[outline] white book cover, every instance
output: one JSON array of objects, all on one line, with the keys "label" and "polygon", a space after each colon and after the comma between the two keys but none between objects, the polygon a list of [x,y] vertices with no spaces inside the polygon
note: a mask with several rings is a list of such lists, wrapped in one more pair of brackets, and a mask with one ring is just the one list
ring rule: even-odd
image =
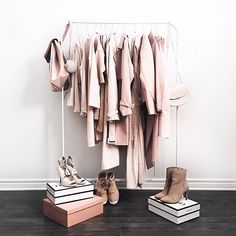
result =
[{"label": "white book cover", "polygon": [[168,213],[174,216],[175,217],[179,217],[196,211],[200,211],[200,204],[197,202],[189,199],[187,200],[184,198],[181,199],[179,203],[173,204],[169,204],[162,202],[154,197],[155,196],[150,196],[148,199],[148,204],[159,209]]},{"label": "white book cover", "polygon": [[50,192],[53,197],[57,197],[69,195],[79,193],[91,191],[95,190],[94,189],[94,185],[90,182],[86,180],[84,184],[73,186],[75,187],[65,187],[63,186],[59,183],[54,182],[52,183],[47,183],[47,191]]},{"label": "white book cover", "polygon": [[50,192],[47,191],[47,197],[55,204],[59,204],[71,202],[75,201],[82,200],[90,198],[94,197],[93,196],[93,191],[84,192],[76,194],[73,194],[65,196],[56,197],[52,196]]},{"label": "white book cover", "polygon": [[148,207],[149,211],[150,211],[170,221],[176,224],[180,224],[188,221],[199,217],[200,216],[200,212],[199,210],[185,215],[183,215],[179,217],[174,216],[168,213],[153,206],[149,204]]}]

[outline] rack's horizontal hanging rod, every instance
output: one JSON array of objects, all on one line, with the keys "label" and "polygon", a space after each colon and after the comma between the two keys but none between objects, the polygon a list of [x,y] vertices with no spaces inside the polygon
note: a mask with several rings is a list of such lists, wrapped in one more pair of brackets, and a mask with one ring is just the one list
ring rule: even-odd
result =
[{"label": "rack's horizontal hanging rod", "polygon": [[80,21],[69,21],[69,23],[73,24],[77,24],[94,25],[135,25],[133,26],[140,25],[167,25],[172,27],[176,32],[177,35],[178,33],[176,26],[170,22],[90,22],[82,21],[84,22]]},{"label": "rack's horizontal hanging rod", "polygon": [[154,24],[168,24],[172,25],[172,23],[168,22],[129,22],[131,23],[127,22],[83,22],[71,21],[71,23],[76,24],[120,24],[118,25],[122,24],[121,25],[125,24],[129,25],[142,24],[147,24],[145,25]]},{"label": "rack's horizontal hanging rod", "polygon": [[175,25],[171,24],[173,23],[167,22],[84,22],[76,21],[72,21],[69,23],[76,24],[89,24],[100,25],[98,24],[107,25],[169,25],[176,29]]}]

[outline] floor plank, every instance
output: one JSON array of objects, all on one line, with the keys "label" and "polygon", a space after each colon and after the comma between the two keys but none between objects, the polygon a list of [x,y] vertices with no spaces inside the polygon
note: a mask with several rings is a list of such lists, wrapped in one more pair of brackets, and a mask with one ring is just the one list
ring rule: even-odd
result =
[{"label": "floor plank", "polygon": [[152,213],[147,210],[147,200],[148,196],[153,195],[156,191],[120,190],[120,202],[115,206],[109,205],[105,205],[104,210],[104,214],[81,223],[68,229],[42,216],[42,208],[41,201],[45,196],[45,191],[0,191],[0,235],[9,236],[59,236],[63,235],[70,236],[76,236],[83,235],[87,236],[94,235],[98,236],[115,235],[133,235],[137,236],[142,235],[175,236],[200,236],[205,235],[209,236],[236,235],[236,192],[232,191],[191,191],[190,198],[201,203],[201,217],[180,225],[176,225]]}]

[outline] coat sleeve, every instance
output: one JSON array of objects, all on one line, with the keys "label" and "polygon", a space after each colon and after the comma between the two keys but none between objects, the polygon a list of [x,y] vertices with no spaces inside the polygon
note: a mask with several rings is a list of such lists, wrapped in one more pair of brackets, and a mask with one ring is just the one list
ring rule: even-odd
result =
[{"label": "coat sleeve", "polygon": [[151,115],[156,114],[155,103],[154,105],[155,95],[155,85],[154,66],[154,62],[152,49],[149,41],[147,37],[146,36],[142,36],[140,52],[140,73],[141,89],[141,93],[142,99],[146,104],[147,109],[149,114]]},{"label": "coat sleeve", "polygon": [[169,95],[166,78],[165,72],[164,53],[164,40],[165,39],[161,38],[157,41],[156,53],[157,52],[156,58],[157,62],[156,75],[156,107],[159,112],[160,112],[159,125],[159,136],[162,137],[166,137],[166,138],[170,136],[170,110]]},{"label": "coat sleeve", "polygon": [[100,108],[100,87],[99,83],[97,66],[96,57],[94,47],[94,40],[91,40],[90,44],[89,55],[89,70],[88,89],[88,106],[96,108]]},{"label": "coat sleeve", "polygon": [[132,114],[132,107],[131,88],[131,84],[134,77],[134,71],[132,63],[130,56],[128,41],[128,39],[125,39],[122,51],[121,66],[121,77],[122,81],[121,88],[121,95],[120,106],[119,108],[122,115],[122,116],[126,116],[130,114]]},{"label": "coat sleeve", "polygon": [[107,117],[108,121],[112,121],[119,120],[118,109],[118,90],[116,72],[114,57],[114,53],[113,46],[110,42],[108,46],[107,65],[107,73],[108,93],[108,106]]}]

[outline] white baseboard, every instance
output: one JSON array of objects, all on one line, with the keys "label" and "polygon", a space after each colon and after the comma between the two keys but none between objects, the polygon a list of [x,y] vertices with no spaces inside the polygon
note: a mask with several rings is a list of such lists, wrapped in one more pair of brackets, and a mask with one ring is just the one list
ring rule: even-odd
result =
[{"label": "white baseboard", "polygon": [[[41,178],[37,179],[0,179],[0,191],[7,190],[11,191],[14,190],[45,190],[46,188],[46,183],[49,182],[56,182],[59,180],[57,179],[48,179]],[[200,179],[193,178],[189,178],[188,181],[190,188],[190,190],[236,190],[236,179],[219,179],[211,178],[207,179],[199,178]],[[164,188],[163,187],[165,182],[165,178],[147,178],[145,183],[142,189],[156,190]],[[125,179],[117,179],[117,184],[120,189],[126,189],[126,186]],[[95,179],[89,179],[87,180],[94,182],[95,184]]]}]

